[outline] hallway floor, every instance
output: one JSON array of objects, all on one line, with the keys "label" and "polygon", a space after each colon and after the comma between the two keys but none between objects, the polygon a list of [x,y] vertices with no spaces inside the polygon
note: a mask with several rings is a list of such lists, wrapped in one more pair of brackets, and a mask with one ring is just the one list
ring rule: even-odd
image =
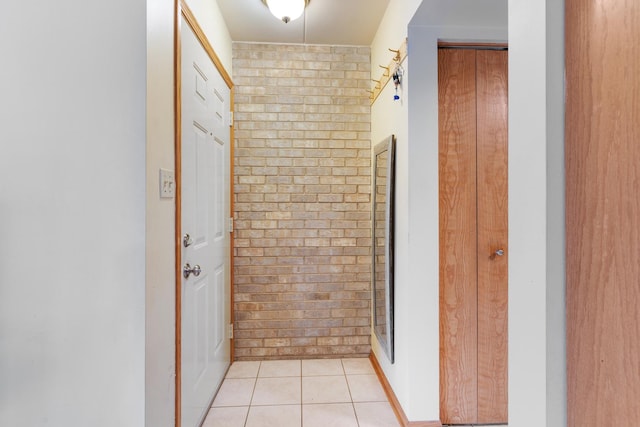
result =
[{"label": "hallway floor", "polygon": [[398,422],[369,360],[365,358],[333,359],[237,362],[232,364],[202,427],[399,427]]}]

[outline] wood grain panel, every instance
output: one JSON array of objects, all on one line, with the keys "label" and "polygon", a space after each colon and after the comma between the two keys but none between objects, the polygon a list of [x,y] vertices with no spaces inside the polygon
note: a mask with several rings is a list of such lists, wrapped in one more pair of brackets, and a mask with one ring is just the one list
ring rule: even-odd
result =
[{"label": "wood grain panel", "polygon": [[632,0],[586,2],[577,0],[566,0],[566,13],[566,214],[567,326],[567,361],[568,427],[586,427],[607,425],[630,426],[640,424],[640,119],[640,2]]},{"label": "wood grain panel", "polygon": [[440,242],[440,381],[441,419],[443,423],[473,423],[477,416],[477,266],[476,259],[477,242],[476,231],[476,111],[475,52],[471,50],[439,50],[439,192]]},{"label": "wood grain panel", "polygon": [[[506,423],[508,419],[507,412],[507,358],[508,254],[508,202],[507,172],[508,156],[507,51],[477,50],[476,55],[477,111],[477,179],[478,281],[478,424]],[[494,253],[501,248],[505,254],[499,257]]]}]

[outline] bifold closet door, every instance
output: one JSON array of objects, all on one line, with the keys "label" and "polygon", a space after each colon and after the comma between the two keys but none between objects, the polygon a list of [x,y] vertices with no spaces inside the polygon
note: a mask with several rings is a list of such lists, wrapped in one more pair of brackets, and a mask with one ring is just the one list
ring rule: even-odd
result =
[{"label": "bifold closet door", "polygon": [[440,265],[440,377],[441,421],[445,423],[474,422],[477,418],[478,387],[477,344],[477,272],[476,187],[476,99],[475,50],[440,49],[439,54],[439,167]]},{"label": "bifold closet door", "polygon": [[507,50],[439,49],[439,152],[440,270],[441,422],[448,424],[486,424],[507,422],[507,211]]}]

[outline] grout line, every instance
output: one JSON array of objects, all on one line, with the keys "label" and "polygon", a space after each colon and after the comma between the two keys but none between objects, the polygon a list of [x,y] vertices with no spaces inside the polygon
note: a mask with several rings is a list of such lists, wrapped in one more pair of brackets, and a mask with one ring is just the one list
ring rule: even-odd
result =
[{"label": "grout line", "polygon": [[249,413],[251,412],[252,402],[253,404],[253,399],[257,385],[257,380],[259,376],[260,369],[262,368],[262,362],[261,360],[256,375],[256,376],[254,380],[254,386],[251,395],[251,397],[245,420],[244,427],[246,427],[248,420]]},{"label": "grout line", "polygon": [[358,417],[358,414],[355,408],[355,403],[352,401],[351,403],[352,409],[354,413],[355,418],[358,425],[359,427],[360,425],[360,421]]},{"label": "grout line", "polygon": [[251,406],[250,404],[247,408],[247,410],[244,419],[243,427],[246,427],[248,420],[249,413],[251,408]]},{"label": "grout line", "polygon": [[[346,373],[346,369],[344,369],[344,363],[343,365],[343,369],[345,373],[344,375],[348,390],[352,405],[352,407],[354,402],[353,400],[353,396],[351,391],[351,387],[348,379],[348,375]],[[355,406],[354,408],[354,413],[355,411]]]}]

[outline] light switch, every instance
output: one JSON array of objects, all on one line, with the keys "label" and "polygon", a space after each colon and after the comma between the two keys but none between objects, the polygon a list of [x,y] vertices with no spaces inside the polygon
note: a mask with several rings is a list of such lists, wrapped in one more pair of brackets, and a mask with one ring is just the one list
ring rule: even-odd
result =
[{"label": "light switch", "polygon": [[160,194],[160,198],[171,198],[175,197],[175,186],[174,171],[160,168],[160,172],[159,187]]}]

